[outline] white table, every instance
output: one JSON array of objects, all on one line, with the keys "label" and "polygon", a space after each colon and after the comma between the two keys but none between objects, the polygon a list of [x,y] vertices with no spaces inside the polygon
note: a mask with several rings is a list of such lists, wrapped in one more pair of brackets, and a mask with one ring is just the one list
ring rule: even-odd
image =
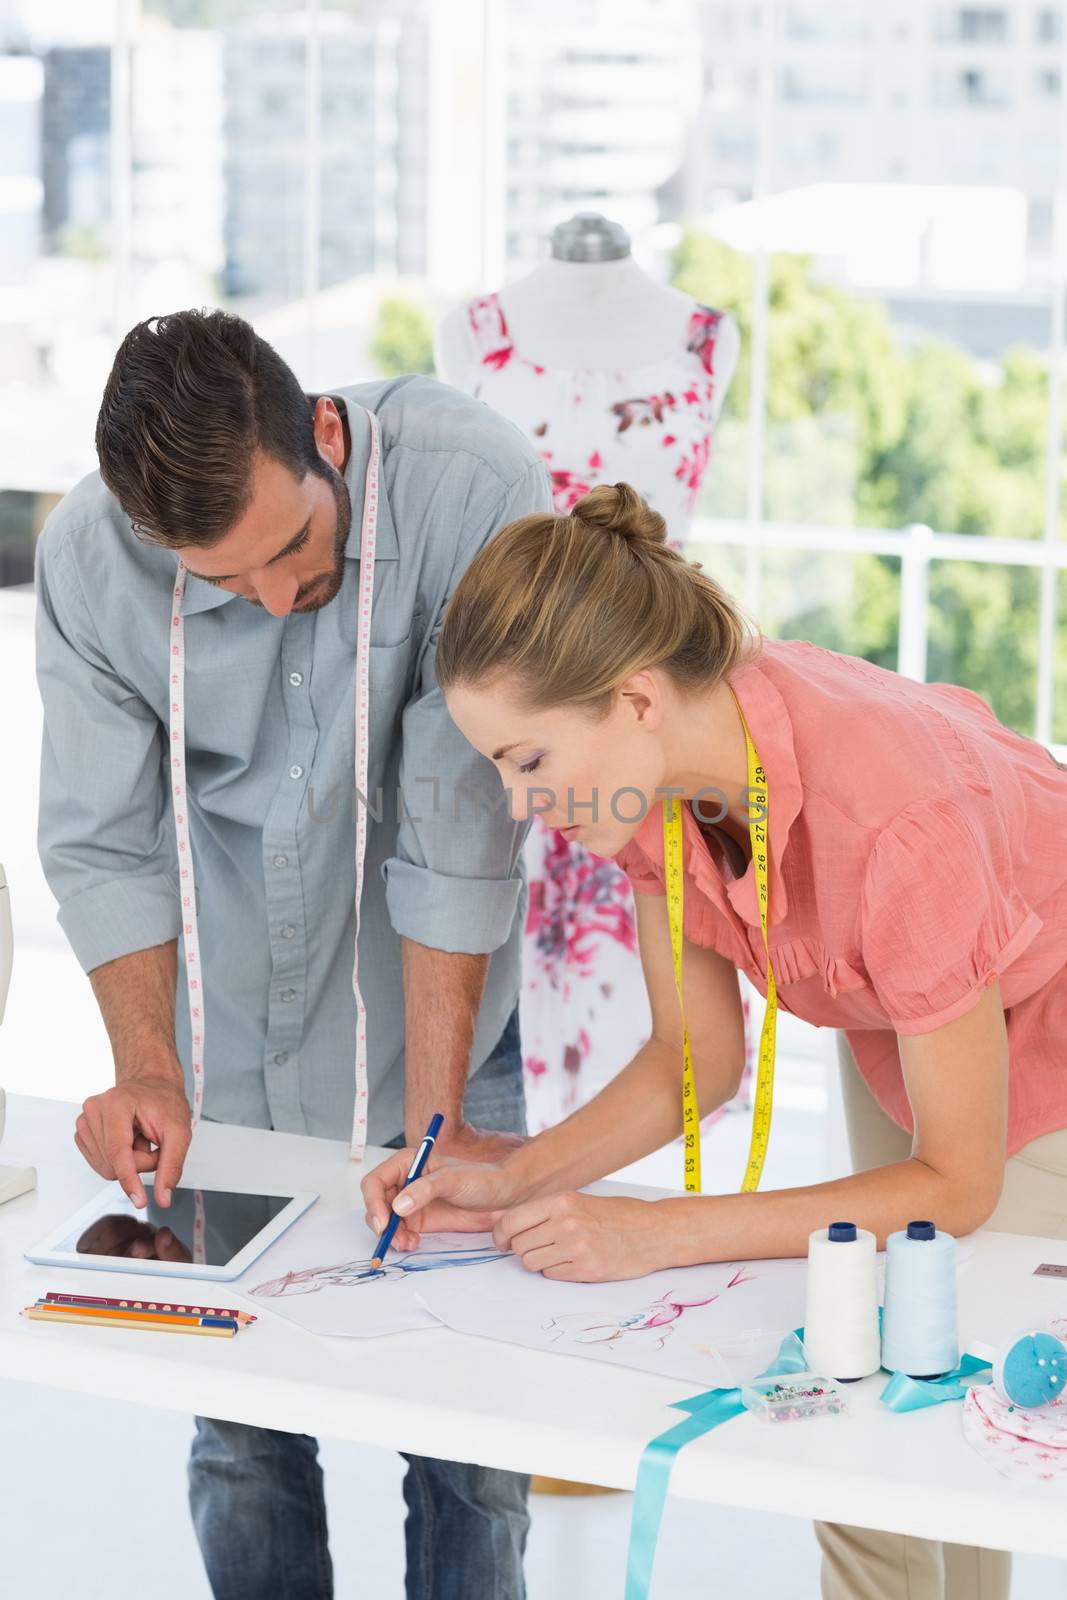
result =
[{"label": "white table", "polygon": [[[65,1103],[13,1096],[3,1157],[37,1165],[39,1190],[0,1208],[0,1371],[5,1377],[145,1405],[631,1489],[644,1444],[682,1416],[666,1407],[693,1392],[691,1385],[433,1329],[372,1341],[317,1338],[268,1313],[233,1342],[84,1327],[58,1328],[20,1318],[19,1309],[59,1283],[95,1294],[174,1294],[175,1280],[40,1268],[25,1263],[22,1252],[91,1196],[101,1181],[82,1164],[71,1139],[75,1108]],[[882,1378],[851,1386],[848,1420],[772,1429],[742,1417],[683,1449],[675,1467],[671,1492],[691,1499],[1067,1558],[1067,1485],[1023,1485],[1000,1478],[962,1439],[958,1403],[898,1417],[877,1404]],[[359,1172],[339,1142],[205,1125],[199,1130],[185,1171],[188,1182],[250,1189],[275,1184],[317,1189],[326,1203],[359,1205]],[[960,1279],[962,1337],[998,1341],[1067,1309],[1067,1282],[1032,1277],[1039,1262],[1067,1260],[1064,1243],[983,1232]],[[232,1299],[232,1285],[217,1285],[211,1295]]]}]

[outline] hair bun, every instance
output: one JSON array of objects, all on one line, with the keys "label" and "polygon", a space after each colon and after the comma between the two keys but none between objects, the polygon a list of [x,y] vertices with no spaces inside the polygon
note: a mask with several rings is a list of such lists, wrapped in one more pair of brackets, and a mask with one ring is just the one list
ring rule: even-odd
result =
[{"label": "hair bun", "polygon": [[613,485],[603,484],[594,488],[572,508],[571,515],[586,526],[618,535],[632,545],[665,543],[667,530],[664,518],[650,507],[630,484],[621,482]]}]

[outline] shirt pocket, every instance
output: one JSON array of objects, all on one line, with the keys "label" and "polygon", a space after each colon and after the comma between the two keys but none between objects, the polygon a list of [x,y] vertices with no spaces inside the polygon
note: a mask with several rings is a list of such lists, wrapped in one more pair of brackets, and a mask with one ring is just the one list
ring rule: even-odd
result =
[{"label": "shirt pocket", "polygon": [[371,644],[369,650],[369,698],[371,725],[371,752],[384,760],[384,751],[380,742],[399,738],[401,717],[412,693],[415,665],[412,636],[394,644]]},{"label": "shirt pocket", "polygon": [[377,691],[378,685],[393,687],[404,682],[405,672],[412,673],[414,664],[414,637],[410,634],[404,639],[396,643],[383,643],[371,642],[369,649],[369,667],[372,697]]}]

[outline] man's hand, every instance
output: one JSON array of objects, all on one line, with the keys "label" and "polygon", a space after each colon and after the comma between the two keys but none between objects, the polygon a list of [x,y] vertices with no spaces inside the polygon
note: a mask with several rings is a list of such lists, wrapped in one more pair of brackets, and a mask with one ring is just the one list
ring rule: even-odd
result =
[{"label": "man's hand", "polygon": [[421,1232],[486,1232],[492,1229],[500,1212],[517,1198],[514,1182],[504,1167],[484,1162],[456,1162],[439,1156],[435,1149],[423,1175],[412,1183],[398,1201],[415,1154],[413,1148],[395,1152],[361,1181],[368,1226],[378,1235],[385,1229],[391,1209],[408,1217],[395,1232],[393,1248],[410,1251],[418,1245]]},{"label": "man's hand", "polygon": [[180,1077],[171,1072],[160,1076],[124,1076],[120,1085],[87,1099],[75,1125],[75,1143],[88,1164],[105,1179],[117,1179],[132,1202],[142,1208],[148,1203],[139,1174],[148,1171],[156,1171],[155,1196],[160,1206],[170,1205],[170,1191],[179,1181],[191,1137],[191,1115]]},{"label": "man's hand", "polygon": [[499,1163],[526,1142],[524,1136],[495,1130],[482,1129],[461,1121],[453,1130],[443,1132],[435,1146],[435,1155],[460,1162]]}]

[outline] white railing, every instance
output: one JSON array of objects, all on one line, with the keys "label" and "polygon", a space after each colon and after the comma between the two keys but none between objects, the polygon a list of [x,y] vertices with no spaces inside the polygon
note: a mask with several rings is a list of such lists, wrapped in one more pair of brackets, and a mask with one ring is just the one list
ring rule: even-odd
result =
[{"label": "white railing", "polygon": [[[700,517],[690,527],[689,546],[737,546],[751,553],[772,549],[797,553],[868,554],[899,558],[901,565],[901,581],[897,671],[918,681],[926,681],[927,665],[929,571],[932,561],[949,561],[1035,568],[1043,574],[1042,595],[1054,594],[1057,574],[1067,569],[1067,541],[1045,538],[1022,540],[935,532],[923,524],[913,524],[901,530],[766,522]],[[1053,749],[1051,738],[1055,627],[1045,625],[1039,630],[1038,701],[1035,736]],[[759,615],[759,588],[750,575],[759,562],[746,561],[746,590],[739,598],[753,613]]]},{"label": "white railing", "polygon": [[750,387],[748,415],[747,516],[745,520],[700,519],[690,538],[745,548],[744,603],[756,617],[762,611],[759,551],[765,549],[895,555],[902,561],[898,670],[921,681],[926,677],[929,567],[932,560],[950,560],[1036,567],[1040,572],[1035,737],[1051,747],[1058,574],[1067,564],[1067,551],[1059,534],[1063,447],[1064,379],[1067,350],[1067,28],[1062,30],[1056,55],[1061,75],[1053,185],[1053,251],[1049,297],[1050,331],[1047,354],[1048,394],[1044,474],[1045,501],[1042,536],[1029,542],[935,533],[920,524],[896,531],[768,524],[764,519],[763,485],[765,460],[768,331],[771,319],[769,257],[771,252],[759,202],[776,191],[777,130],[775,120],[777,75],[783,51],[784,0],[764,0],[760,16],[760,42],[756,73],[756,141],[752,189],[757,228],[754,242]]}]

